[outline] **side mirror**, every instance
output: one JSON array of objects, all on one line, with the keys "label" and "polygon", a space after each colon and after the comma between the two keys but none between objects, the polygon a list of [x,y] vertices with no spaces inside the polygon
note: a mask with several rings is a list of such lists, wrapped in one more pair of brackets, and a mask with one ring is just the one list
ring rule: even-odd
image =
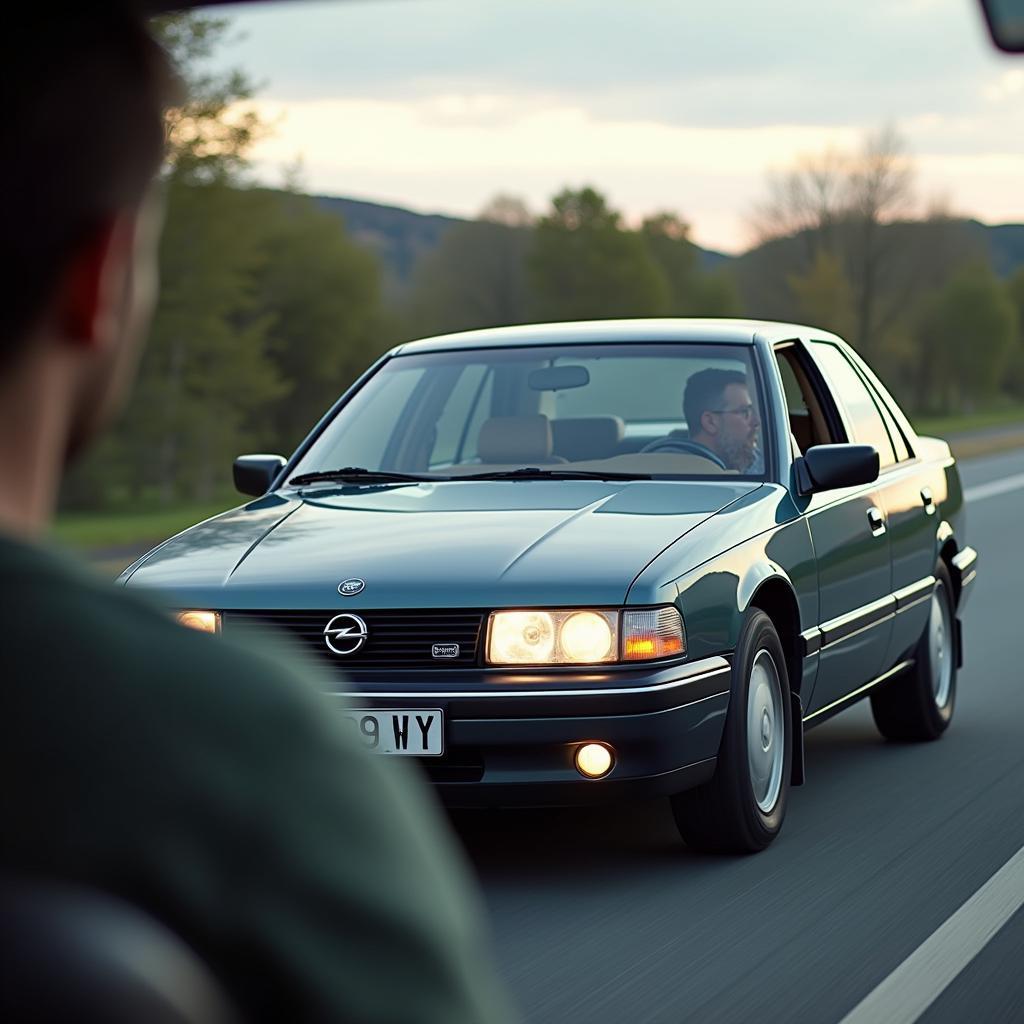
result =
[{"label": "side mirror", "polygon": [[867,484],[877,480],[880,466],[878,452],[874,446],[858,444],[830,444],[811,447],[794,465],[799,493],[805,495],[819,492]]},{"label": "side mirror", "polygon": [[981,5],[988,28],[993,41],[998,48],[1006,52],[1015,53],[1024,52],[1024,0],[981,0]]},{"label": "side mirror", "polygon": [[286,460],[281,455],[253,454],[237,457],[233,465],[233,478],[236,489],[242,494],[261,497],[267,493],[272,483],[286,464]]}]

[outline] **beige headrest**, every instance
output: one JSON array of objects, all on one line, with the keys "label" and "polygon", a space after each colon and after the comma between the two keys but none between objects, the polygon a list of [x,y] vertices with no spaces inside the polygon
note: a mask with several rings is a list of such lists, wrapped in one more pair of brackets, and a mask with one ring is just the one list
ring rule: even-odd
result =
[{"label": "beige headrest", "polygon": [[552,450],[552,436],[550,422],[544,414],[518,417],[494,417],[484,422],[480,431],[478,443],[478,455],[484,464],[527,464],[550,461]]},{"label": "beige headrest", "polygon": [[556,419],[551,422],[555,452],[573,461],[610,457],[618,454],[618,447],[624,436],[626,426],[621,418],[613,416]]}]

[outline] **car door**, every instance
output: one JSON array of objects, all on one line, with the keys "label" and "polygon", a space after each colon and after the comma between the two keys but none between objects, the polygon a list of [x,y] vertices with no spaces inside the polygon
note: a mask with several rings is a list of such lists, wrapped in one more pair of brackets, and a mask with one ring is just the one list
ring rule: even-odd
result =
[{"label": "car door", "polygon": [[896,611],[886,668],[898,663],[911,654],[927,623],[934,580],[939,505],[945,498],[945,487],[935,482],[935,467],[922,460],[915,451],[916,437],[886,389],[854,351],[843,348],[842,352],[859,372],[884,421],[895,452],[895,462],[881,467],[879,487],[889,531],[892,560],[892,588],[896,602]]},{"label": "car door", "polygon": [[[874,484],[817,493],[801,500],[813,543],[818,573],[818,619],[803,631],[806,652],[819,652],[818,670],[813,690],[804,696],[805,715],[821,713],[875,678],[881,671],[888,649],[893,617],[892,607],[890,538],[879,488]],[[852,442],[875,443],[868,424],[860,421],[864,411],[856,393],[840,405],[833,396],[849,387],[848,379],[833,380],[810,352],[810,346],[798,341],[779,346],[776,351],[786,389],[795,446],[802,449],[817,444]],[[799,399],[790,396],[796,387]]]}]

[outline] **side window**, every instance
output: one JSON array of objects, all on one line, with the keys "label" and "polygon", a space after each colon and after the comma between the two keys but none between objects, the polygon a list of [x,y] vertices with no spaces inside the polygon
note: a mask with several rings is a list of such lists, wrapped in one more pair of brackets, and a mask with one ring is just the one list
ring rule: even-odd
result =
[{"label": "side window", "polygon": [[868,381],[867,385],[883,417],[895,450],[897,462],[904,462],[912,456],[900,429],[896,423],[886,404],[880,397]]},{"label": "side window", "polygon": [[452,460],[456,463],[467,462],[477,457],[477,445],[480,432],[484,422],[492,415],[495,373],[492,367],[487,367],[483,376],[478,382],[468,414],[468,418],[462,423],[457,446]]},{"label": "side window", "polygon": [[882,468],[896,464],[896,454],[888,429],[876,402],[862,379],[851,363],[836,345],[825,342],[811,342],[812,350],[832,388],[835,398],[845,411],[852,430],[851,441],[874,445],[878,451]]},{"label": "side window", "polygon": [[896,450],[897,460],[901,462],[912,457],[913,453],[908,436],[892,411],[900,409],[892,396],[866,363],[855,354],[853,362],[860,372],[883,415]]},{"label": "side window", "polygon": [[478,404],[484,379],[489,370],[485,364],[467,365],[459,375],[436,422],[436,440],[429,460],[430,469],[450,465],[457,460],[457,456],[464,431]]},{"label": "side window", "polygon": [[775,353],[783,385],[789,416],[790,433],[799,451],[803,452],[815,445],[831,443],[842,439],[833,435],[819,400],[801,363],[795,344],[785,344],[776,348]]}]

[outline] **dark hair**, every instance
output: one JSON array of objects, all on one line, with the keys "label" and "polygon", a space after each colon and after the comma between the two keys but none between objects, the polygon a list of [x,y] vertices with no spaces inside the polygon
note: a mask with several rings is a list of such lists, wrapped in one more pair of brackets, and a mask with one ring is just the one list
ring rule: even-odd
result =
[{"label": "dark hair", "polygon": [[731,385],[748,386],[747,378],[744,372],[710,368],[694,373],[688,380],[684,390],[683,409],[690,437],[694,436],[702,430],[701,419],[704,412],[720,410],[724,401],[724,394],[727,387]]},{"label": "dark hair", "polygon": [[142,199],[162,161],[164,150],[164,107],[175,97],[175,79],[164,51],[149,34],[139,16],[111,1],[5,15],[0,54],[0,90],[5,118],[0,164],[0,202],[5,205],[6,270],[0,277],[0,368],[14,359],[41,314],[76,247],[109,215]]}]

